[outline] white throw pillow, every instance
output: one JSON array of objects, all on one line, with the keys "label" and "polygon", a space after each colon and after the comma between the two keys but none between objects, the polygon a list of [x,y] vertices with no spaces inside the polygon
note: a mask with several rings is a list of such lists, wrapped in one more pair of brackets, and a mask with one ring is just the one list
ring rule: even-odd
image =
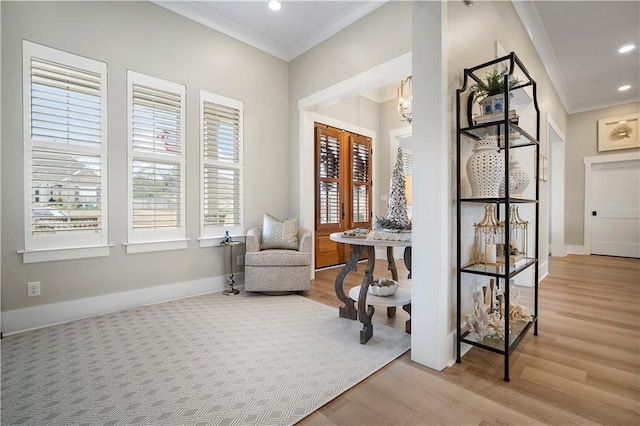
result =
[{"label": "white throw pillow", "polygon": [[298,249],[297,226],[297,216],[292,216],[282,221],[281,221],[265,213],[263,220],[262,240],[261,247],[262,250],[269,249],[287,249],[296,250]]}]

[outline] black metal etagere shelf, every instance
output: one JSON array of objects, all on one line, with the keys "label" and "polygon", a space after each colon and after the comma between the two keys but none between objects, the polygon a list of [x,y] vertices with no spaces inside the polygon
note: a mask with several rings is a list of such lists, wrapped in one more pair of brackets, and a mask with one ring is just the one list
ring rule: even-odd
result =
[{"label": "black metal etagere shelf", "polygon": [[[461,347],[463,343],[494,352],[504,356],[504,380],[509,382],[509,357],[529,330],[533,327],[534,335],[538,335],[538,307],[539,209],[540,186],[538,177],[540,172],[540,112],[537,101],[537,85],[515,53],[510,54],[465,70],[462,87],[456,91],[456,139],[457,239],[457,351],[456,362],[461,363]],[[494,204],[498,207],[503,206],[504,223],[510,223],[510,204],[532,204],[535,208],[535,214],[533,257],[526,257],[524,263],[514,267],[507,262],[499,266],[472,263],[463,265],[461,232],[463,208],[474,203]],[[509,166],[510,150],[533,146],[535,151],[535,199],[513,198],[509,192],[509,185],[505,185],[505,196],[498,198],[465,198],[461,196],[461,144],[481,139],[483,134],[490,128],[501,142],[500,151],[505,159],[504,182],[509,182]],[[505,308],[508,314],[504,316],[505,325],[504,339],[496,339],[485,337],[481,342],[468,338],[470,331],[462,329],[462,274],[472,274],[495,278],[498,285],[502,279]],[[472,118],[473,97],[470,81],[481,82],[483,76],[476,73],[498,66],[506,66],[505,82],[516,74],[525,79],[509,89],[508,84],[504,84],[504,119],[474,125]],[[510,322],[508,312],[510,304],[510,279],[533,267],[533,301],[534,305],[531,322]],[[527,87],[532,87],[532,100],[535,111],[535,137],[512,121],[509,116],[510,106],[510,92]],[[509,226],[505,226],[504,247],[510,247],[510,235]],[[464,118],[461,100],[463,94],[468,94]],[[461,124],[466,119],[466,126]]]}]

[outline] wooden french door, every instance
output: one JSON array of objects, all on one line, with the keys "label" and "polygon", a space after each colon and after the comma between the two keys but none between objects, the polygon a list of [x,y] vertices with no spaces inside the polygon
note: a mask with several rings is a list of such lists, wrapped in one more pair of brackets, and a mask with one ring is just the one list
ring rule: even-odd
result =
[{"label": "wooden french door", "polygon": [[315,227],[316,243],[315,256],[316,268],[345,263],[349,255],[347,246],[330,241],[329,235],[334,232],[340,232],[359,227],[371,229],[372,211],[372,142],[370,138],[327,126],[319,123],[315,123]]}]

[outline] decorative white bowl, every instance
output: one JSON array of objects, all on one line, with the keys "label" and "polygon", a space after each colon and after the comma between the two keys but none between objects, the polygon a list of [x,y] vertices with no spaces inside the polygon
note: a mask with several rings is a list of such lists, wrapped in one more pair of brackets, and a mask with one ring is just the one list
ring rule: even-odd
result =
[{"label": "decorative white bowl", "polygon": [[383,278],[379,278],[374,280],[369,287],[369,293],[373,295],[380,296],[389,296],[394,295],[398,288],[398,283],[394,280]]}]

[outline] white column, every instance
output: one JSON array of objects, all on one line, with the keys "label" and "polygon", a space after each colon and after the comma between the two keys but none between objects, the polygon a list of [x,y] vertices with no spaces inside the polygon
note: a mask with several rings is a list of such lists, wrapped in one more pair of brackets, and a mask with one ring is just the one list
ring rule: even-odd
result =
[{"label": "white column", "polygon": [[446,54],[446,32],[447,10],[446,1],[413,2],[412,40],[413,109],[413,159],[415,167],[413,173],[413,204],[412,303],[412,360],[438,370],[445,368],[454,358],[454,343],[452,329],[452,311],[454,306],[451,259],[452,247],[452,217],[451,168],[449,135],[447,59]]},{"label": "white column", "polygon": [[565,243],[565,213],[564,203],[565,195],[565,152],[564,135],[559,131],[558,127],[548,113],[547,115],[547,140],[549,151],[549,168],[548,181],[550,190],[551,210],[550,214],[551,234],[551,256],[562,257],[567,256],[567,249]]}]

